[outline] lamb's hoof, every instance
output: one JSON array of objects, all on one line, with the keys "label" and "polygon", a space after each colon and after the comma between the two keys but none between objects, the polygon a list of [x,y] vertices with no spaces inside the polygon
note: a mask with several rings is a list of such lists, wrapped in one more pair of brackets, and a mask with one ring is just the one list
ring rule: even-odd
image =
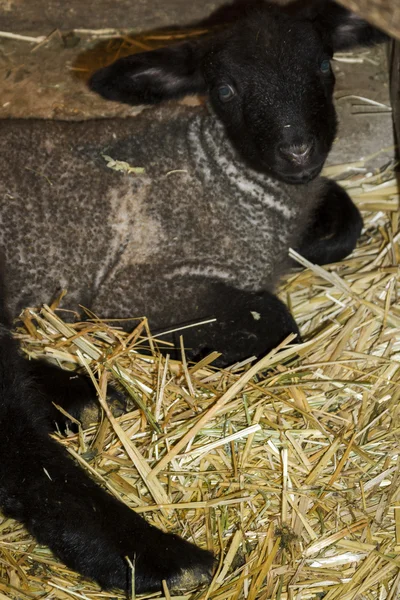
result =
[{"label": "lamb's hoof", "polygon": [[[107,402],[112,414],[115,418],[122,416],[128,411],[128,402],[124,394],[113,386],[109,385],[107,389]],[[97,400],[93,402],[88,403],[82,410],[79,416],[79,419],[84,429],[88,428],[91,425],[99,421],[101,417],[101,409]]]},{"label": "lamb's hoof", "polygon": [[172,535],[169,540],[174,542],[173,546],[169,542],[166,554],[168,554],[171,561],[169,565],[170,570],[170,575],[167,580],[168,587],[175,592],[180,592],[189,590],[210,582],[216,567],[216,560],[212,553],[186,541],[176,535]]},{"label": "lamb's hoof", "polygon": [[201,585],[210,583],[215,569],[215,558],[208,552],[210,558],[209,561],[203,559],[203,563],[193,567],[189,567],[188,569],[183,569],[170,583],[170,591],[174,593],[181,593],[195,588]]},{"label": "lamb's hoof", "polygon": [[188,542],[176,535],[162,533],[157,530],[152,529],[145,534],[148,544],[145,551],[139,555],[136,565],[135,587],[138,593],[156,591],[160,591],[162,587],[162,581],[165,580],[169,590],[173,593],[187,591],[211,581],[216,565],[215,558],[212,553]]}]

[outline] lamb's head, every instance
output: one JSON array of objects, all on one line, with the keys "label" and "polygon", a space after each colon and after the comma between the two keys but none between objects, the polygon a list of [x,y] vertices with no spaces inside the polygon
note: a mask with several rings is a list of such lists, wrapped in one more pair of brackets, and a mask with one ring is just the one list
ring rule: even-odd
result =
[{"label": "lamb's head", "polygon": [[107,98],[131,104],[152,104],[194,93],[207,93],[214,112],[224,125],[229,138],[240,155],[251,167],[268,173],[288,183],[306,182],[318,175],[332,145],[336,131],[336,115],[332,100],[334,81],[330,60],[334,51],[362,43],[367,44],[383,39],[383,34],[358,17],[330,1],[324,1],[305,8],[296,4],[283,8],[260,2],[239,20],[223,30],[201,39],[123,58],[94,74],[90,82],[91,88]]}]

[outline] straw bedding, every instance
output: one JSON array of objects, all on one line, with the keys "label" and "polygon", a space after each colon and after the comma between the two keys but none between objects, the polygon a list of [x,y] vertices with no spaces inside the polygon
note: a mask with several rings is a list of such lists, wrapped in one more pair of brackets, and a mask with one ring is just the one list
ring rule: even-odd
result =
[{"label": "straw bedding", "polygon": [[[166,344],[150,337],[145,319],[133,321],[131,335],[93,317],[88,323],[66,324],[57,306],[26,309],[16,333],[26,354],[32,358],[45,356],[70,369],[81,368],[88,371],[98,389],[103,418],[59,440],[90,474],[111,492],[160,528],[177,533],[217,553],[219,566],[211,586],[183,598],[223,600],[378,599],[394,600],[400,596],[400,348],[398,191],[392,164],[375,174],[359,163],[326,169],[331,177],[343,173],[345,185],[365,216],[365,229],[359,247],[346,261],[324,268],[303,264],[307,270],[296,270],[281,284],[281,297],[287,302],[301,328],[304,342],[297,346],[288,341],[265,358],[221,371],[212,367],[213,355],[195,365],[187,364],[183,353],[181,362],[173,362],[157,353]],[[105,592],[59,563],[14,521],[4,520],[0,522],[0,597],[26,600],[34,598],[115,598],[123,596]],[[119,417],[112,416],[105,397],[107,382],[118,381],[130,398],[131,410]],[[152,357],[143,355],[144,348],[151,348]]]}]

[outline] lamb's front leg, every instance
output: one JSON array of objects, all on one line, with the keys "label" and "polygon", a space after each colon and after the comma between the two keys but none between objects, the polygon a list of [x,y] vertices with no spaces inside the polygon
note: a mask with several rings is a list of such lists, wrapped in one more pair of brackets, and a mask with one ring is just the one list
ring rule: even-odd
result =
[{"label": "lamb's front leg", "polygon": [[135,590],[139,592],[160,590],[164,578],[171,589],[194,586],[209,579],[213,568],[214,558],[210,553],[195,546],[174,535],[165,533],[150,525],[138,515],[95,484],[85,472],[77,466],[58,443],[49,437],[48,419],[41,399],[37,394],[35,384],[26,369],[26,362],[18,356],[17,347],[6,329],[0,328],[0,426],[2,433],[0,437],[0,508],[6,515],[22,522],[39,543],[46,545],[69,567],[95,580],[105,588],[115,587],[129,590],[131,574],[127,559],[135,563]]},{"label": "lamb's front leg", "polygon": [[[68,428],[74,431],[76,427],[73,421],[57,408],[61,408],[74,419],[78,419],[85,427],[100,419],[101,410],[95,388],[89,377],[83,373],[63,369],[44,360],[39,360],[26,360],[26,367],[43,401],[43,409],[47,415],[49,424],[53,429],[64,432]],[[107,389],[108,403],[114,415],[117,416],[127,411],[127,398],[113,386],[109,385]]]},{"label": "lamb's front leg", "polygon": [[360,213],[345,190],[334,181],[326,180],[323,198],[314,215],[299,245],[296,249],[300,254],[315,264],[327,264],[341,260],[350,254],[355,247],[361,232],[363,223]]},{"label": "lamb's front leg", "polygon": [[[188,358],[195,360],[214,350],[220,352],[221,356],[213,364],[220,367],[224,367],[252,356],[261,357],[274,348],[292,333],[296,334],[296,341],[300,341],[299,330],[287,307],[274,295],[268,291],[254,292],[244,291],[220,282],[207,281],[207,278],[198,278],[197,283],[194,279],[185,281],[176,281],[172,284],[169,296],[170,300],[168,314],[176,315],[174,325],[184,322],[183,314],[194,322],[211,321],[202,325],[189,327],[169,336],[162,335],[161,339],[166,339],[175,345],[177,359],[180,355],[179,336],[183,335],[184,342]],[[165,329],[172,329],[171,323]],[[170,347],[168,353],[173,353]],[[170,298],[176,298],[175,302]]]}]

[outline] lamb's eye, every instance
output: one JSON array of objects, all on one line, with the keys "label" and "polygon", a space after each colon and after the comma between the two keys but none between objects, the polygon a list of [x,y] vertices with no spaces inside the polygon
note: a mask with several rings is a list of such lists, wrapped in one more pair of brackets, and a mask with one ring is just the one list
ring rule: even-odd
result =
[{"label": "lamb's eye", "polygon": [[224,84],[218,88],[218,96],[221,102],[226,102],[230,100],[234,97],[236,93],[234,89],[231,85],[227,84]]},{"label": "lamb's eye", "polygon": [[322,61],[320,65],[320,69],[323,74],[328,74],[330,71],[330,61],[327,59],[326,59]]}]

